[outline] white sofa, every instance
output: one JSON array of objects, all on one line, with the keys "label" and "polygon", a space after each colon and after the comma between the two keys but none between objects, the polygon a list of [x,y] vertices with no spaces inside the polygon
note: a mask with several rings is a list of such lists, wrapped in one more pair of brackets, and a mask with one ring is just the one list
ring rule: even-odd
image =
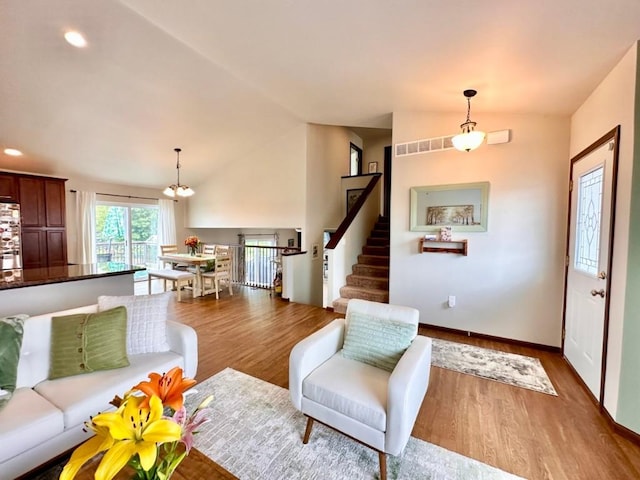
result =
[{"label": "white sofa", "polygon": [[83,431],[84,423],[91,415],[114,408],[107,403],[117,394],[121,396],[139,382],[145,380],[150,372],[165,372],[175,366],[182,367],[186,376],[194,378],[197,368],[198,354],[196,333],[191,327],[172,321],[167,321],[167,338],[170,348],[168,352],[128,355],[130,366],[111,370],[100,371],[52,380],[48,380],[50,357],[51,317],[80,313],[98,312],[98,304],[64,311],[31,317],[25,320],[23,339],[17,375],[17,387],[13,397],[0,413],[0,480],[12,479],[25,473],[75,446],[88,438],[89,434]]}]

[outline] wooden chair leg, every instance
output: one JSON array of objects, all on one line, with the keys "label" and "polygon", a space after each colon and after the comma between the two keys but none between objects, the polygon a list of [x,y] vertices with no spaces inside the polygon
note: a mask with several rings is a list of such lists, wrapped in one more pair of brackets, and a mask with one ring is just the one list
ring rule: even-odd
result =
[{"label": "wooden chair leg", "polygon": [[151,295],[152,289],[152,278],[149,274],[148,276],[148,294]]},{"label": "wooden chair leg", "polygon": [[215,290],[216,300],[220,299],[219,298],[219,292],[220,288],[219,284],[219,280],[217,277],[215,280]]},{"label": "wooden chair leg", "polygon": [[379,455],[380,473],[380,480],[386,480],[387,478],[386,454],[384,452],[380,451],[378,451]]},{"label": "wooden chair leg", "polygon": [[303,444],[307,444],[309,439],[313,424],[314,420],[310,417],[308,417],[307,423],[303,440]]}]

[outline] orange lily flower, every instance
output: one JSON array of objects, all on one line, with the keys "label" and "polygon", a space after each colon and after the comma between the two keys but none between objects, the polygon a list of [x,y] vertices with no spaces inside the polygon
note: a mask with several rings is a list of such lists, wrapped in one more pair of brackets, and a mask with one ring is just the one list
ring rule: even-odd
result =
[{"label": "orange lily flower", "polygon": [[170,407],[175,411],[179,410],[183,405],[183,395],[184,391],[196,384],[195,380],[189,378],[183,377],[183,370],[179,367],[174,367],[168,372],[162,375],[155,373],[150,373],[149,376],[150,381],[143,381],[136,385],[132,390],[137,390],[147,395],[141,407],[146,409],[148,406],[149,399],[153,396],[159,397],[164,407]]}]

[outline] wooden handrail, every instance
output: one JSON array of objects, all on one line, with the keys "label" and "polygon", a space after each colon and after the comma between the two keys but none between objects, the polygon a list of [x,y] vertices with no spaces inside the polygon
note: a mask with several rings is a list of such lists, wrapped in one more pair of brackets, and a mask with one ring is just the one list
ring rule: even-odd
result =
[{"label": "wooden handrail", "polygon": [[363,193],[357,200],[340,225],[336,230],[325,247],[327,249],[334,249],[342,238],[355,218],[376,185],[379,182],[382,175],[381,173],[372,174],[373,178],[369,182]]}]

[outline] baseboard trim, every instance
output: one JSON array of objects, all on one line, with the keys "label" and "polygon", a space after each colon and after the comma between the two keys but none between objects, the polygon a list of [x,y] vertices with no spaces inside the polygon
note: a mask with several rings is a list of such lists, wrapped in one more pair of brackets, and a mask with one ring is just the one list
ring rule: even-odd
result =
[{"label": "baseboard trim", "polygon": [[640,445],[640,434],[639,434],[620,424],[616,422],[606,409],[602,408],[602,413],[607,421],[612,430],[621,436],[634,443]]},{"label": "baseboard trim", "polygon": [[600,413],[605,419],[610,428],[616,433],[630,441],[640,446],[640,434],[635,432],[624,426],[616,422],[611,415],[592,393],[589,388],[568,360],[563,355],[563,359],[575,378],[582,387],[594,404],[599,410]]},{"label": "baseboard trim", "polygon": [[517,345],[555,353],[561,353],[561,348],[547,345],[500,337],[474,332],[457,329],[435,325],[420,323],[420,325],[429,328],[449,333],[452,333],[469,337],[475,337],[491,341],[499,341],[499,342]]},{"label": "baseboard trim", "polygon": [[605,411],[604,407],[600,404],[599,399],[595,397],[591,391],[588,386],[580,376],[573,366],[563,354],[562,359],[569,369],[573,376],[593,403],[600,411],[602,413],[606,412]]}]

